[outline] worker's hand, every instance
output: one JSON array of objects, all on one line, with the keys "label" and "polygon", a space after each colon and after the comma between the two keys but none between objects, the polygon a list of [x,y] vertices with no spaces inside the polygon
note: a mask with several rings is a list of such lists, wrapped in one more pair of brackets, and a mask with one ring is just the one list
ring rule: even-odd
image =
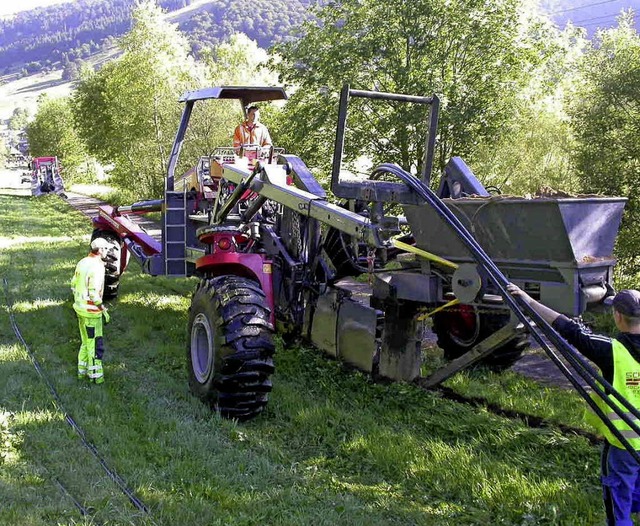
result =
[{"label": "worker's hand", "polygon": [[102,311],[102,315],[104,319],[104,323],[107,324],[110,322],[110,316],[106,308],[105,307]]},{"label": "worker's hand", "polygon": [[529,295],[513,283],[509,283],[506,288],[509,293],[513,296],[522,298],[523,303],[530,304],[533,300]]}]

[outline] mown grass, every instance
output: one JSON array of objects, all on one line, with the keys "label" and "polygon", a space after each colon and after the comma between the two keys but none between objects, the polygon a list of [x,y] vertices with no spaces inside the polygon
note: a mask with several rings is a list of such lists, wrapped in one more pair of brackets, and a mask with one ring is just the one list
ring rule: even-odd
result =
[{"label": "mown grass", "polygon": [[[0,195],[0,278],[7,278],[19,328],[68,410],[108,462],[152,512],[146,516],[132,506],[69,427],[12,331],[3,292],[0,322],[0,524],[325,525],[454,525],[599,524],[604,522],[598,480],[598,450],[581,437],[561,434],[556,428],[531,429],[518,420],[505,419],[403,384],[381,385],[325,359],[312,349],[278,347],[273,392],[266,414],[244,425],[222,420],[189,394],[185,366],[186,315],[195,280],[154,278],[140,274],[134,263],[122,281],[120,299],[111,307],[112,323],[106,328],[105,385],[93,386],[75,380],[76,355],[79,341],[68,285],[75,263],[85,254],[90,232],[89,221],[55,196],[36,198]],[[572,394],[540,387],[515,375],[501,376],[478,372],[456,376],[447,384],[464,393],[492,396],[502,404],[541,414],[554,410],[558,422],[573,422],[580,403]],[[84,519],[54,481],[58,480],[94,514]]]}]

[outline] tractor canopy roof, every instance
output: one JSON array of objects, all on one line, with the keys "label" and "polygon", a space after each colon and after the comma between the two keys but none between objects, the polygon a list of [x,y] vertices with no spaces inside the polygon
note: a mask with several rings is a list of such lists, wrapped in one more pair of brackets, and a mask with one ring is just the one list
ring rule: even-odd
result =
[{"label": "tractor canopy roof", "polygon": [[211,99],[235,99],[241,102],[243,108],[252,103],[263,101],[278,100],[283,100],[288,98],[286,93],[282,87],[258,87],[236,86],[220,86],[191,91],[187,92],[180,97],[180,102],[186,102]]}]

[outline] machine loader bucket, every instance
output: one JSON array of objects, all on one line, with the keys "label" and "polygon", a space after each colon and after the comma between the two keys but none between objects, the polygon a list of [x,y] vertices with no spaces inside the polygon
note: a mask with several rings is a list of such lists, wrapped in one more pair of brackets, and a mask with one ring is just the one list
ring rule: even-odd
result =
[{"label": "machine loader bucket", "polygon": [[[607,291],[605,286],[611,282],[611,271],[615,261],[612,254],[626,199],[603,197],[562,198],[548,197],[531,199],[507,197],[444,199],[443,201],[481,245],[487,254],[510,279],[516,282],[541,281],[539,298],[553,308],[570,315],[582,314],[588,303],[600,301]],[[474,261],[465,247],[429,205],[405,205],[405,211],[418,247],[458,263]],[[579,288],[582,294],[571,294]]]}]

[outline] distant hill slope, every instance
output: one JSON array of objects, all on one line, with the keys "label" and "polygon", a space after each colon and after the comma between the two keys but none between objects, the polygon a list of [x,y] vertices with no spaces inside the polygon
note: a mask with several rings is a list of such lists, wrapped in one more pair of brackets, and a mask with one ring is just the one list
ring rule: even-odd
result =
[{"label": "distant hill slope", "polygon": [[[9,78],[31,74],[69,68],[76,69],[79,62],[105,50],[113,49],[115,40],[131,28],[131,13],[136,0],[78,0],[22,12],[0,20],[0,75],[14,74]],[[246,34],[264,48],[290,37],[291,31],[310,16],[309,6],[322,3],[326,0],[158,0],[159,5],[167,11],[169,19],[176,22],[188,38],[195,56],[226,39],[231,33],[239,31]],[[561,28],[569,21],[587,28],[591,36],[597,27],[613,27],[621,9],[631,7],[640,8],[640,0],[585,0],[579,4],[576,0],[539,0],[541,6]],[[65,75],[67,79],[74,77]]]},{"label": "distant hill slope", "polygon": [[[135,0],[81,0],[23,12],[0,21],[0,72],[6,74],[23,69],[23,74],[59,69],[69,63],[84,59],[101,50],[112,46],[115,39],[127,32],[131,26],[131,13]],[[262,48],[287,38],[292,29],[308,17],[307,9],[312,0],[161,0],[159,4],[170,14],[175,12],[179,26],[190,40],[193,52],[197,55],[204,48],[217,44],[234,32],[241,31],[258,42]]]}]

